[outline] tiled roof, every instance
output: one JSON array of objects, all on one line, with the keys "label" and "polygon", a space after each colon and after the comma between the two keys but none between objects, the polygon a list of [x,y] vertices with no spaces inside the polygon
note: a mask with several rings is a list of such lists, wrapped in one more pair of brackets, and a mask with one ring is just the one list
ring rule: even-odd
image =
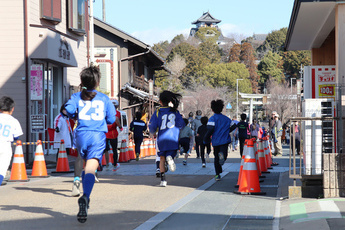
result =
[{"label": "tiled roof", "polygon": [[193,22],[192,23],[192,24],[196,24],[201,22],[210,23],[218,23],[222,21],[220,20],[219,20],[213,17],[209,12],[205,12],[199,19]]}]

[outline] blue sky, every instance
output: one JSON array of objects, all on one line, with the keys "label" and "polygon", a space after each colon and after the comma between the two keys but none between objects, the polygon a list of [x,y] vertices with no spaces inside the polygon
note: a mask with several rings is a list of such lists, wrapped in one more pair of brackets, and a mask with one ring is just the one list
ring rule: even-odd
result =
[{"label": "blue sky", "polygon": [[[137,38],[143,42],[152,45],[161,41],[167,40],[170,42],[172,38],[179,34],[188,35],[191,28],[195,26],[190,23],[201,17],[203,13],[209,11],[212,16],[222,21],[218,25],[222,30],[224,36],[231,37],[240,40],[254,34],[266,34],[274,30],[278,30],[284,27],[288,27],[293,6],[294,0],[264,0],[260,1],[256,0],[175,0],[171,1],[161,0],[131,0],[125,1],[109,0],[105,0],[106,14],[106,22]],[[94,5],[94,16],[102,20],[102,0],[95,0]]]}]

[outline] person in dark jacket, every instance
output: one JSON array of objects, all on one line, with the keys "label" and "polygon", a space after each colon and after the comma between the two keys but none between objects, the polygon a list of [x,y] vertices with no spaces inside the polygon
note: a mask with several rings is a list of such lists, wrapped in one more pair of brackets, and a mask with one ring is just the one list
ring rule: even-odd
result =
[{"label": "person in dark jacket", "polygon": [[247,115],[245,114],[241,114],[241,121],[236,125],[238,129],[239,134],[240,148],[240,154],[241,158],[242,158],[244,146],[245,140],[246,139],[248,138],[248,132],[249,124],[245,121],[247,117]]},{"label": "person in dark jacket", "polygon": [[135,149],[136,158],[137,162],[139,160],[140,150],[141,143],[143,142],[143,132],[146,131],[147,127],[146,123],[145,122],[141,120],[142,115],[141,112],[136,112],[135,115],[135,120],[132,121],[130,125],[130,131],[132,131],[134,135]]},{"label": "person in dark jacket", "polygon": [[[206,144],[203,143],[203,140],[205,135],[207,131],[207,127],[208,117],[204,116],[205,117],[201,117],[200,122],[201,120],[202,125],[198,128],[196,138],[197,138],[199,143],[200,143],[200,152],[202,163],[202,167],[206,167],[205,156],[208,164],[210,162],[209,157],[210,151],[211,153],[211,148],[210,143]],[[205,153],[205,147],[207,152]]]}]

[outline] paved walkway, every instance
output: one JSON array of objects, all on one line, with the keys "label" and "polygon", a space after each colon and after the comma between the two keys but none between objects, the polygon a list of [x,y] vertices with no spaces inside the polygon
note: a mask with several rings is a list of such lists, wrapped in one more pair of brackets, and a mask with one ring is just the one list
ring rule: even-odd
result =
[{"label": "paved walkway", "polygon": [[199,229],[337,229],[345,229],[345,199],[341,198],[333,199],[286,199],[288,186],[292,184],[292,180],[288,178],[288,149],[284,149],[283,156],[273,159],[280,164],[274,167],[266,176],[260,184],[261,190],[267,194],[262,196],[244,195],[238,195],[234,193],[240,165],[239,151],[230,152],[229,157],[223,168],[222,180],[217,183],[214,179],[214,169],[212,163],[207,164],[207,168],[202,168],[200,159],[195,159],[195,153],[188,161],[187,166],[182,165],[182,158],[176,159],[177,171],[167,173],[168,186],[164,188],[159,187],[160,179],[155,177],[155,166],[153,157],[146,158],[138,162],[122,163],[120,168],[116,172],[108,171],[99,172],[100,183],[96,184],[92,194],[88,221],[84,224],[78,223],[76,219],[77,207],[77,198],[70,196],[73,174],[67,174],[55,175],[48,178],[32,179],[28,182],[12,182],[0,188],[0,229],[96,229]]}]

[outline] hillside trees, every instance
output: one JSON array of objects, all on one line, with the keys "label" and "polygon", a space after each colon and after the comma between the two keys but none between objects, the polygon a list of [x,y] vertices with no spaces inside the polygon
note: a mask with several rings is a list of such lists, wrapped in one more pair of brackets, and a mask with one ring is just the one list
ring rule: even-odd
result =
[{"label": "hillside trees", "polygon": [[284,82],[284,76],[282,66],[282,60],[281,56],[276,53],[269,51],[262,59],[258,66],[258,73],[260,77],[260,83],[262,87],[267,88],[267,84],[268,80],[273,81],[280,83]]}]

